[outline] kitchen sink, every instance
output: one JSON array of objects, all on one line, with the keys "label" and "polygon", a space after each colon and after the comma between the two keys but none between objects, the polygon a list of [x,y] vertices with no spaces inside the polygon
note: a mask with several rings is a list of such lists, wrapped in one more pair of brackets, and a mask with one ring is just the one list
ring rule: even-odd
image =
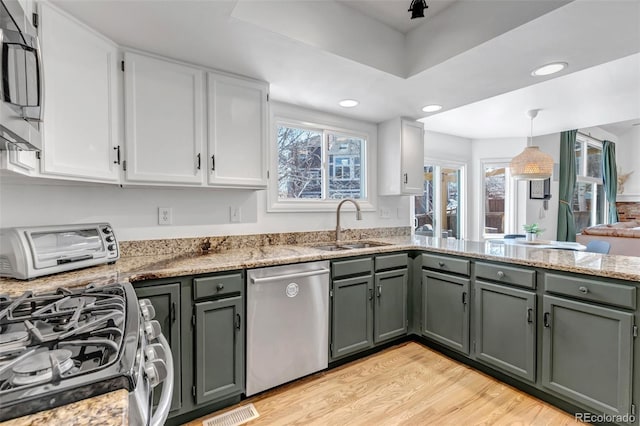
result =
[{"label": "kitchen sink", "polygon": [[385,243],[368,241],[356,241],[354,242],[345,242],[338,244],[325,244],[314,246],[313,247],[320,250],[329,251],[342,251],[347,250],[367,248],[390,245],[389,243]]}]

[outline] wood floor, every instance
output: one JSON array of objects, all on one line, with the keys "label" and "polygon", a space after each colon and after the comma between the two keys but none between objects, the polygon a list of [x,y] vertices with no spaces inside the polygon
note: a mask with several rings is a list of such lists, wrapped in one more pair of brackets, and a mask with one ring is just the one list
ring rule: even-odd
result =
[{"label": "wood floor", "polygon": [[[247,425],[475,425],[565,425],[578,424],[571,415],[419,344],[412,342],[393,347],[381,352],[330,371],[321,373],[243,401],[240,405],[252,402],[261,415]],[[200,426],[203,420],[213,414],[186,424],[190,426]],[[233,406],[216,414],[238,407]]]}]

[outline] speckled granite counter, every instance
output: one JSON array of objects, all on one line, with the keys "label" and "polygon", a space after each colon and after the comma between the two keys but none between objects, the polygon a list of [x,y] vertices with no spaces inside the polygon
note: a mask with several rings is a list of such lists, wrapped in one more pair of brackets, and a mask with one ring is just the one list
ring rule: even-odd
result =
[{"label": "speckled granite counter", "polygon": [[[640,257],[612,256],[577,251],[545,249],[512,245],[490,241],[485,243],[418,236],[398,236],[394,237],[367,238],[369,240],[390,244],[385,246],[337,251],[326,251],[307,245],[269,245],[227,249],[214,253],[165,254],[124,257],[113,265],[106,265],[24,281],[9,279],[0,279],[0,294],[18,295],[28,290],[37,293],[51,291],[59,287],[77,287],[92,283],[100,285],[126,281],[137,282],[146,280],[199,274],[238,269],[250,268],[407,250],[418,250],[464,256],[472,258],[512,263],[555,270],[640,282]],[[119,391],[66,406],[3,423],[2,426],[46,424],[61,422],[69,425],[82,424],[127,424],[125,391]],[[83,417],[85,413],[91,413],[92,417]]]},{"label": "speckled granite counter", "polygon": [[48,425],[81,426],[117,426],[128,425],[128,391],[124,390],[118,390],[107,394],[69,404],[61,407],[10,420],[0,423],[3,426],[25,426]]},{"label": "speckled granite counter", "polygon": [[24,281],[9,279],[0,279],[0,294],[19,295],[25,291],[44,292],[54,290],[59,287],[75,287],[93,283],[100,285],[124,281],[137,282],[152,279],[191,275],[237,269],[252,268],[285,264],[406,250],[420,250],[450,254],[570,272],[640,282],[640,257],[602,255],[593,253],[509,245],[497,242],[477,242],[416,236],[402,236],[400,237],[376,238],[371,240],[390,244],[385,246],[337,251],[324,251],[312,246],[296,245],[278,245],[238,248],[215,253],[200,254],[194,253],[135,256],[122,258],[115,265],[106,265]]}]

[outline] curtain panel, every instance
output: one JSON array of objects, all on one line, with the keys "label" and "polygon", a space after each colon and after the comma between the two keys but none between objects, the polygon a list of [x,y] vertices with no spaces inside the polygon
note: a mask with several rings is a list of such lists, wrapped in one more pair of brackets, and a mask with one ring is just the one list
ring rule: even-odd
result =
[{"label": "curtain panel", "polygon": [[606,198],[609,204],[608,215],[608,223],[613,223],[618,222],[618,215],[616,205],[617,183],[617,172],[615,150],[615,143],[605,140],[603,143],[603,154],[602,158],[603,162],[603,185]]},{"label": "curtain panel", "polygon": [[559,201],[557,235],[557,241],[568,241],[575,242],[576,235],[574,217],[571,204],[573,198],[576,179],[575,146],[577,130],[571,130],[560,133],[559,196]]}]

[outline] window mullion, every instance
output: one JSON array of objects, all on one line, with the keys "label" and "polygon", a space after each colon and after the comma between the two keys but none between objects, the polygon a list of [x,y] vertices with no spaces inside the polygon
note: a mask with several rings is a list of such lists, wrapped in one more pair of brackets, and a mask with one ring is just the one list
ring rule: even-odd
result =
[{"label": "window mullion", "polygon": [[328,200],[329,178],[330,178],[329,173],[328,156],[328,132],[325,130],[323,130],[322,143],[322,165],[321,172],[322,176],[321,197],[322,200]]}]

